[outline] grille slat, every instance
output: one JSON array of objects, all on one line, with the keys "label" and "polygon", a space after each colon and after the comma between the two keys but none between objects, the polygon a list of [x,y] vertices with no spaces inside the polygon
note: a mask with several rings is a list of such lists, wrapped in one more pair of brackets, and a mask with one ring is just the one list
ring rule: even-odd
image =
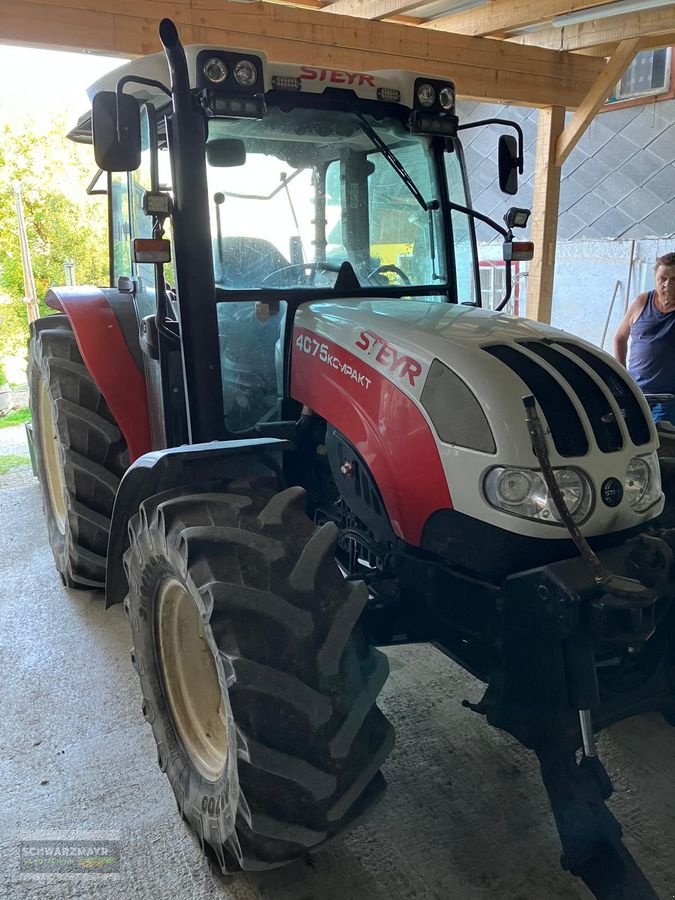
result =
[{"label": "grille slat", "polygon": [[581,420],[569,395],[559,382],[540,364],[515,346],[509,345],[491,345],[483,349],[505,364],[521,378],[533,395],[545,415],[557,452],[564,457],[584,456],[589,450],[589,442]]},{"label": "grille slat", "polygon": [[558,341],[559,345],[573,353],[586,363],[601,379],[615,399],[623,414],[628,432],[633,443],[639,446],[649,443],[651,436],[650,427],[635,393],[628,381],[601,358],[582,346],[566,341]]},{"label": "grille slat", "polygon": [[621,450],[623,446],[623,436],[607,397],[593,379],[575,362],[548,343],[532,341],[518,343],[542,358],[568,382],[578,397],[582,399],[584,408],[599,448],[602,452],[609,453]]}]

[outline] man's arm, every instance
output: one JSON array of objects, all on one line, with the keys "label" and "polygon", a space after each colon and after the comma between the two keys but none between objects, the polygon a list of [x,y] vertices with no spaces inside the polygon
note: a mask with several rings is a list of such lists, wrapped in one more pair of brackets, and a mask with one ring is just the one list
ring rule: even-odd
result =
[{"label": "man's arm", "polygon": [[638,296],[629,306],[625,315],[616,332],[614,339],[614,354],[616,359],[624,366],[626,365],[627,351],[629,337],[632,326],[644,309],[648,294],[644,293]]}]

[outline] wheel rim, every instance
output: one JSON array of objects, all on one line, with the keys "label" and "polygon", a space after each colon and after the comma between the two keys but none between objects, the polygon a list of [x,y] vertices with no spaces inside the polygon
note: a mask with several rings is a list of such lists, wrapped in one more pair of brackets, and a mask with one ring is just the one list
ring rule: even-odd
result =
[{"label": "wheel rim", "polygon": [[56,524],[60,533],[65,535],[65,529],[67,512],[66,505],[66,489],[56,425],[53,412],[51,400],[46,382],[44,378],[40,380],[39,399],[39,415],[40,437],[48,495]]},{"label": "wheel rim", "polygon": [[213,651],[209,645],[201,615],[190,593],[178,579],[172,577],[165,580],[159,588],[157,603],[157,628],[161,675],[175,726],[183,746],[201,775],[209,781],[217,781],[224,772],[228,754],[228,731],[224,713],[222,692]]}]

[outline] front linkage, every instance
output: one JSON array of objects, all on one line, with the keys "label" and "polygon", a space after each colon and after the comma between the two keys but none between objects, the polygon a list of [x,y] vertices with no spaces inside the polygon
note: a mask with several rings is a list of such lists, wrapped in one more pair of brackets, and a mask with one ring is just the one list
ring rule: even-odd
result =
[{"label": "front linkage", "polygon": [[[377,550],[348,516],[336,519],[342,535],[341,562],[351,578],[367,580],[373,598],[360,619],[369,641],[375,645],[429,641],[489,686],[480,702],[463,704],[487,717],[489,723],[507,732],[536,753],[561,840],[563,867],[582,879],[599,900],[641,900],[658,896],[622,843],[622,828],[605,804],[613,792],[613,785],[596,751],[594,734],[611,724],[636,715],[657,711],[675,725],[675,528],[654,529],[595,554],[569,516],[554,481],[542,425],[527,397],[527,419],[534,449],[552,496],[558,496],[558,511],[581,555],[512,574],[500,584],[481,580],[429,555],[404,549],[383,558],[382,570],[363,571],[353,557]],[[322,509],[314,515],[318,524],[332,517]]]},{"label": "front linkage", "polygon": [[[566,560],[507,579],[498,601],[500,609],[498,632],[502,664],[480,703],[472,708],[486,715],[490,723],[508,732],[537,754],[563,847],[563,867],[582,878],[597,898],[649,898],[657,896],[621,842],[621,827],[604,803],[614,791],[610,780],[595,750],[593,732],[633,715],[657,710],[675,722],[675,696],[673,692],[671,635],[675,632],[675,617],[670,600],[675,589],[673,563],[674,529],[636,538],[623,548],[601,554],[602,561],[649,586],[652,602],[632,608],[621,598],[611,597],[601,586],[590,584],[584,560]],[[585,749],[579,763],[575,756],[580,745]],[[658,624],[650,641],[649,622]]]},{"label": "front linkage", "polygon": [[[594,732],[630,716],[657,710],[675,723],[674,654],[670,636],[675,634],[675,611],[671,602],[675,589],[675,528],[642,535],[617,548],[596,555],[580,535],[560,498],[558,509],[582,555],[507,578],[498,599],[497,642],[501,649],[501,667],[475,710],[486,715],[490,723],[508,732],[536,753],[562,843],[562,866],[581,879],[600,900],[656,898],[655,892],[623,844],[621,827],[604,802],[613,794],[613,785],[595,750]],[[534,449],[554,499],[557,491],[547,452],[543,430],[528,397],[525,402]],[[579,762],[576,753],[581,746],[583,751]]]}]

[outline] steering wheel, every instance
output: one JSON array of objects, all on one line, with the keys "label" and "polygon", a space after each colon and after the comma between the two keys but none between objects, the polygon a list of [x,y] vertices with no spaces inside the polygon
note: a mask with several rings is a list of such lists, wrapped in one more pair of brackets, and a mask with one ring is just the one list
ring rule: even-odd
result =
[{"label": "steering wheel", "polygon": [[395,273],[401,280],[403,284],[410,286],[412,283],[409,277],[401,268],[394,264],[387,264],[385,265],[381,265],[368,274],[367,279],[371,280],[375,278],[379,275],[382,275],[391,272]]},{"label": "steering wheel", "polygon": [[296,263],[276,269],[264,277],[260,283],[261,287],[267,286],[274,278],[280,276],[285,279],[285,283],[279,286],[284,287],[290,286],[292,277],[297,274],[300,275],[304,273],[304,280],[297,279],[297,285],[314,285],[317,272],[322,271],[338,273],[340,270],[340,265],[326,261],[315,261],[317,262]]}]

